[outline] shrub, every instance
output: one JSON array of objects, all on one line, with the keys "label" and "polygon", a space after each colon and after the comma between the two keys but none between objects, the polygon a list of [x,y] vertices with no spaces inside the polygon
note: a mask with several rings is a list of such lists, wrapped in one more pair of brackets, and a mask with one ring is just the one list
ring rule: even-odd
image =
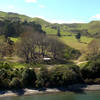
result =
[{"label": "shrub", "polygon": [[94,84],[94,79],[88,79],[88,78],[84,80],[86,84]]},{"label": "shrub", "polygon": [[22,73],[22,81],[24,86],[27,87],[32,87],[30,86],[34,87],[35,85],[36,77],[35,73],[33,69],[32,70],[30,69],[25,69]]},{"label": "shrub", "polygon": [[39,88],[44,87],[48,87],[49,85],[49,78],[48,69],[45,67],[41,67],[40,71],[37,73],[37,74],[36,87]]},{"label": "shrub", "polygon": [[15,79],[14,77],[10,83],[10,87],[14,89],[18,89],[22,87],[21,81],[17,78],[15,76]]},{"label": "shrub", "polygon": [[0,69],[4,68],[5,69],[11,69],[11,65],[7,64],[9,63],[4,62],[0,62]]},{"label": "shrub", "polygon": [[66,86],[70,84],[73,84],[82,82],[81,73],[80,75],[79,68],[77,66],[71,65],[73,66],[67,65],[69,66],[61,66],[55,67],[55,68],[51,70],[51,75],[50,73],[51,77],[50,75],[51,82],[51,86]]},{"label": "shrub", "polygon": [[10,80],[9,79],[5,79],[1,80],[0,78],[0,88],[3,89],[8,89],[9,87]]},{"label": "shrub", "polygon": [[82,77],[85,79],[88,78],[99,78],[100,76],[100,61],[98,60],[94,61],[90,61],[81,68]]},{"label": "shrub", "polygon": [[95,84],[100,84],[100,78],[96,78],[94,81]]}]

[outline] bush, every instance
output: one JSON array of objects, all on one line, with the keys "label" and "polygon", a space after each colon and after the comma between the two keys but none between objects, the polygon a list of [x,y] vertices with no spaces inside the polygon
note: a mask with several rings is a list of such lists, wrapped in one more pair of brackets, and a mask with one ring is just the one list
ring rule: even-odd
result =
[{"label": "bush", "polygon": [[87,79],[89,78],[85,79],[85,83],[88,84],[100,84],[100,78],[92,79]]},{"label": "bush", "polygon": [[14,77],[10,83],[10,88],[17,89],[21,88],[22,86],[21,81],[17,78],[15,76],[15,79]]},{"label": "bush", "polygon": [[94,79],[88,79],[88,78],[84,80],[86,84],[94,84]]},{"label": "bush", "polygon": [[3,89],[8,89],[9,87],[10,80],[9,79],[5,79],[1,80],[0,78],[0,88]]},{"label": "bush", "polygon": [[27,87],[35,87],[36,76],[34,70],[32,69],[33,70],[29,69],[25,69],[22,73],[22,81],[24,86]]},{"label": "bush", "polygon": [[38,88],[45,87],[49,87],[49,73],[47,68],[45,67],[41,67],[40,71],[37,73],[36,87]]},{"label": "bush", "polygon": [[66,86],[70,84],[72,84],[81,83],[82,81],[81,75],[79,71],[79,68],[77,66],[73,65],[70,66],[70,65],[66,66],[61,66],[55,67],[55,68],[51,70],[51,75],[50,73],[51,77],[50,75],[51,82],[51,86]]},{"label": "bush", "polygon": [[0,62],[0,69],[4,68],[5,69],[11,69],[11,65],[7,64],[9,63],[4,62]]},{"label": "bush", "polygon": [[69,59],[76,59],[81,55],[80,51],[77,50],[70,47],[67,47],[66,52],[64,58]]},{"label": "bush", "polygon": [[96,78],[99,78],[100,76],[100,61],[98,60],[94,61],[90,61],[81,68],[82,77],[85,79],[88,78],[94,78],[92,79]]},{"label": "bush", "polygon": [[100,84],[100,78],[96,78],[94,81],[95,84]]}]

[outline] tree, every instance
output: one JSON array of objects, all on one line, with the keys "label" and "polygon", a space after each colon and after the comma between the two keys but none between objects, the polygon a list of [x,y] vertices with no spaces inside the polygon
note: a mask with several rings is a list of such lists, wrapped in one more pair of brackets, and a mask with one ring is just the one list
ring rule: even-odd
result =
[{"label": "tree", "polygon": [[75,36],[78,41],[80,42],[81,34],[79,33],[77,34],[75,35],[77,36]]},{"label": "tree", "polygon": [[22,37],[21,41],[18,46],[17,49],[18,47],[18,53],[19,51],[20,55],[24,56],[25,60],[26,63],[30,63],[31,62],[35,63],[38,62],[39,64],[39,61],[43,61],[43,58],[46,57],[50,57],[50,58],[58,60],[59,59],[63,59],[65,52],[65,50],[66,46],[59,40],[52,37],[49,37],[45,35],[42,33],[38,33],[34,32],[34,33],[29,34],[23,37]]},{"label": "tree", "polygon": [[32,87],[30,86],[35,87],[36,76],[34,70],[32,69],[33,70],[29,69],[25,69],[22,73],[22,81],[25,87]]},{"label": "tree", "polygon": [[58,27],[57,34],[58,37],[61,37],[60,28],[61,27]]},{"label": "tree", "polygon": [[82,82],[81,74],[80,74],[78,66],[73,65],[71,66],[72,65],[69,65],[65,66],[57,66],[52,69],[50,75],[50,81],[51,79],[50,83],[51,81],[51,86],[55,86],[53,87],[57,86],[55,87],[60,86],[66,86],[71,84],[80,83]]},{"label": "tree", "polygon": [[4,34],[6,38],[11,37],[11,36],[15,37],[20,35],[22,31],[21,32],[22,26],[19,18],[15,17],[7,17],[9,18],[4,19]]},{"label": "tree", "polygon": [[52,58],[57,60],[58,59],[65,59],[63,58],[65,54],[66,45],[64,44],[59,40],[57,38],[49,37],[48,39],[50,47],[50,51],[52,55]]},{"label": "tree", "polygon": [[25,59],[25,62],[28,63],[33,62],[35,63],[40,60],[38,59],[41,59],[41,56],[43,58],[45,54],[46,47],[44,46],[46,45],[45,38],[44,39],[45,35],[42,33],[34,32],[34,30],[30,28],[30,33],[29,31],[23,34],[22,38],[20,43],[17,44],[17,50],[18,48],[17,52],[18,51],[21,57],[22,55]]},{"label": "tree", "polygon": [[94,60],[90,60],[88,63],[84,64],[81,68],[82,77],[85,79],[91,79],[100,78],[100,56],[98,57]]},{"label": "tree", "polygon": [[49,73],[47,68],[46,67],[42,67],[37,74],[36,87],[40,88],[41,87],[48,87],[50,85],[49,80]]}]

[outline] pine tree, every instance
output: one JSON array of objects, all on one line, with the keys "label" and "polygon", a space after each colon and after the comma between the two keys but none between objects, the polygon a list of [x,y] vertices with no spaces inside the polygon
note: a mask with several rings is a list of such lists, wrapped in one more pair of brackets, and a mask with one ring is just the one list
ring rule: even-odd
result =
[{"label": "pine tree", "polygon": [[61,37],[60,28],[61,27],[58,27],[57,34],[58,37]]}]

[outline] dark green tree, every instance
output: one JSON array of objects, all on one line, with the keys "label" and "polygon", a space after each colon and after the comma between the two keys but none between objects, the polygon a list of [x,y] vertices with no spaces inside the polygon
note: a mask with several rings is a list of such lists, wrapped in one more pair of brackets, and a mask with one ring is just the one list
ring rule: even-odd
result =
[{"label": "dark green tree", "polygon": [[35,82],[36,80],[36,76],[34,70],[29,69],[25,69],[22,73],[22,81],[24,86],[27,87],[34,87]]},{"label": "dark green tree", "polygon": [[57,34],[58,37],[61,37],[60,28],[61,27],[58,27]]},{"label": "dark green tree", "polygon": [[78,41],[80,42],[81,34],[79,33],[77,34],[75,35],[77,36],[75,36]]}]

